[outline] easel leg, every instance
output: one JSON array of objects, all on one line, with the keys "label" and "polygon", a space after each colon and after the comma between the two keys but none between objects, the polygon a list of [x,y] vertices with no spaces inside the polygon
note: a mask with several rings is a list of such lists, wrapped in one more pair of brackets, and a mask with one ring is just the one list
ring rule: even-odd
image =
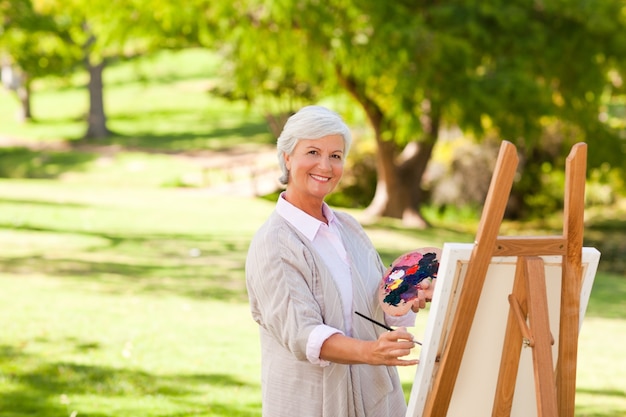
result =
[{"label": "easel leg", "polygon": [[556,381],[558,397],[559,417],[573,417],[575,412],[576,375],[580,321],[580,297],[582,281],[582,250],[584,226],[584,201],[586,174],[587,145],[583,143],[578,143],[572,149],[567,159],[566,172],[564,215],[564,236],[567,242],[567,250],[563,262],[560,317],[559,346]]},{"label": "easel leg", "polygon": [[547,294],[545,276],[545,268],[543,260],[537,257],[527,258],[527,284],[529,325],[534,337],[533,360],[537,401],[538,416],[558,416],[555,376],[551,345],[553,340],[550,329]]},{"label": "easel leg", "polygon": [[[492,417],[510,416],[518,371],[519,366],[519,362],[522,346],[522,331],[512,305],[509,312],[501,360],[492,413]],[[521,306],[524,317],[527,316],[526,286],[524,280],[524,257],[519,257],[517,263],[513,289],[511,297]]]},{"label": "easel leg", "polygon": [[553,337],[550,330],[548,304],[544,264],[543,260],[538,257],[518,257],[516,274],[512,293],[509,298],[511,305],[508,318],[498,379],[492,412],[493,417],[509,416],[511,412],[520,356],[523,342],[532,348],[533,364],[537,405],[537,416],[542,417],[553,417],[558,415],[557,406],[557,400],[552,352]]}]

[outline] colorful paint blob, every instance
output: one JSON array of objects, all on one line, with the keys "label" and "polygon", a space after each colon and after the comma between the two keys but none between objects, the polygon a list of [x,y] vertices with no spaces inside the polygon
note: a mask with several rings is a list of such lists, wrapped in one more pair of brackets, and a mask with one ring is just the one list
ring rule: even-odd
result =
[{"label": "colorful paint blob", "polygon": [[379,300],[384,311],[388,314],[395,316],[405,315],[411,307],[412,303],[417,297],[419,292],[422,288],[420,284],[424,279],[437,277],[441,252],[440,248],[426,247],[405,253],[393,261],[391,265],[384,275],[379,288]]}]

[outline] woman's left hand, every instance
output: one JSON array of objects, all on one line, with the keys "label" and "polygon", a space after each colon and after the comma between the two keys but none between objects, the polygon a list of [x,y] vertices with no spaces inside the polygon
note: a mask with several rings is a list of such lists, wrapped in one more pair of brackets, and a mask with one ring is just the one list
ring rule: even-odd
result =
[{"label": "woman's left hand", "polygon": [[435,287],[436,279],[434,280],[424,280],[419,283],[422,289],[418,292],[418,296],[413,302],[411,308],[413,312],[417,313],[421,309],[425,308],[427,302],[433,301],[432,299]]}]

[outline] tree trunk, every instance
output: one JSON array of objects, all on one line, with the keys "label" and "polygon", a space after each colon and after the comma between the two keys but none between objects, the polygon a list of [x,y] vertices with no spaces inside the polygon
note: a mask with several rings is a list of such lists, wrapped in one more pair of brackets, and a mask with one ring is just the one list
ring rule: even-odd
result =
[{"label": "tree trunk", "polygon": [[402,219],[403,224],[410,227],[423,228],[429,227],[428,223],[421,214],[421,205],[423,201],[424,194],[421,186],[422,178],[437,139],[439,123],[439,117],[433,117],[429,103],[425,102],[423,107],[422,124],[425,134],[424,142],[415,142],[413,148],[408,148],[398,159],[398,147],[393,139],[387,140],[383,138],[383,132],[390,132],[392,139],[396,137],[394,124],[377,104],[368,97],[363,87],[354,78],[344,76],[338,67],[336,72],[340,81],[351,95],[360,103],[375,133],[377,145],[376,161],[377,177],[377,184],[374,198],[365,211],[366,216],[372,218],[383,216]]},{"label": "tree trunk", "polygon": [[272,113],[269,112],[265,114],[265,119],[268,124],[270,131],[274,138],[278,138],[284,127],[289,117],[294,114],[292,110],[288,112],[284,112]]},{"label": "tree trunk", "polygon": [[18,67],[11,64],[6,57],[0,61],[1,73],[1,82],[4,87],[15,93],[20,104],[16,117],[19,122],[25,122],[32,120],[31,103],[31,84],[30,79],[26,73]]},{"label": "tree trunk", "polygon": [[405,158],[401,163],[396,162],[397,158],[394,153],[389,151],[389,142],[376,139],[378,143],[377,162],[378,181],[374,198],[365,211],[368,216],[383,216],[402,219],[404,225],[417,228],[426,228],[430,226],[421,213],[421,207],[424,200],[424,193],[421,185],[422,179],[433,150],[435,142],[426,140],[409,144],[402,154]]},{"label": "tree trunk", "polygon": [[20,102],[20,107],[17,118],[21,122],[26,122],[32,120],[31,101],[31,85],[30,81],[26,75],[24,75],[19,86],[16,89],[16,93]]},{"label": "tree trunk", "polygon": [[99,139],[108,137],[111,133],[107,127],[106,115],[104,110],[103,91],[103,81],[102,77],[105,64],[104,60],[97,64],[93,64],[87,54],[86,64],[89,75],[88,91],[89,93],[89,108],[87,120],[88,124],[87,131],[84,136],[87,139]]},{"label": "tree trunk", "polygon": [[384,141],[377,133],[376,137],[377,143],[376,163],[377,173],[377,184],[374,197],[370,205],[366,208],[365,213],[368,217],[377,217],[384,216],[396,218],[403,218],[403,213],[409,202],[409,194],[403,192],[403,186],[395,161],[397,152],[394,141]]},{"label": "tree trunk", "polygon": [[[421,207],[425,199],[425,195],[422,185],[422,180],[435,145],[437,141],[440,122],[439,108],[432,108],[430,101],[423,101],[420,119],[424,133],[422,140],[412,142],[406,146],[400,155],[396,157],[395,147],[393,142],[383,140],[380,134],[383,130],[383,124],[384,117],[369,118],[372,124],[380,124],[374,129],[378,146],[377,159],[377,167],[378,179],[375,197],[365,212],[371,216],[386,216],[396,218],[401,218],[404,225],[422,229],[430,226],[421,213]],[[387,123],[387,128],[393,128],[393,123]]]},{"label": "tree trunk", "polygon": [[408,202],[403,212],[402,220],[405,225],[421,228],[426,228],[430,226],[426,219],[421,215],[421,208],[426,198],[422,185],[422,180],[434,148],[435,142],[426,138],[421,141],[412,142],[403,153],[409,155],[407,159],[398,167],[399,176],[402,184],[403,192],[407,193],[408,197]]},{"label": "tree trunk", "polygon": [[413,142],[404,149],[401,158],[401,162],[398,169],[399,175],[409,195],[409,202],[408,206],[403,214],[403,223],[409,225],[421,228],[429,227],[428,222],[423,217],[421,213],[421,207],[426,199],[426,195],[422,186],[422,180],[438,139],[440,120],[440,114],[438,109],[431,109],[430,103],[426,101],[422,107],[421,123],[424,133],[423,139]]}]

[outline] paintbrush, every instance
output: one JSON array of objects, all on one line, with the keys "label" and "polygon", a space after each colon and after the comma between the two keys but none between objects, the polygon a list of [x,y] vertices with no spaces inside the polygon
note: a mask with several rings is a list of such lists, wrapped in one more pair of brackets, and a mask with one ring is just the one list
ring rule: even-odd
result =
[{"label": "paintbrush", "polygon": [[[383,328],[384,328],[389,331],[393,331],[394,329],[386,325],[360,313],[356,311],[355,310],[355,314]],[[411,340],[412,342],[421,346],[423,344],[420,342],[415,340]]]}]

